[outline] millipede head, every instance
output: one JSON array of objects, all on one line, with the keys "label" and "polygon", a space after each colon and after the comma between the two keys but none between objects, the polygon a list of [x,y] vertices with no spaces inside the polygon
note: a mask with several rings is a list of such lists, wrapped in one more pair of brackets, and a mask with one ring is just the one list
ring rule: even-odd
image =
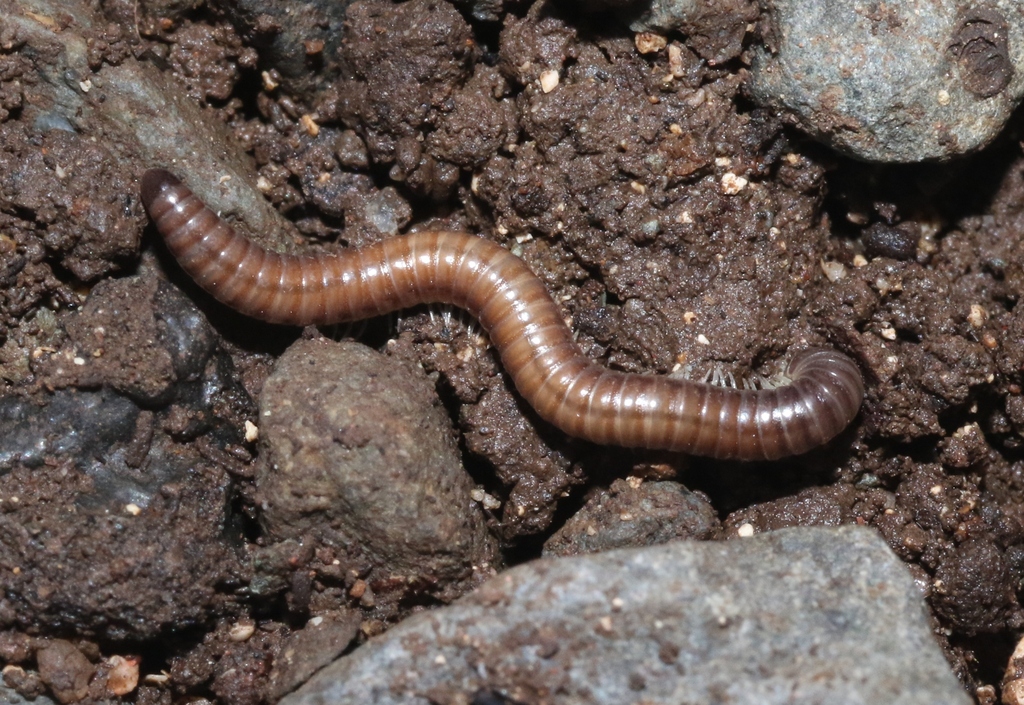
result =
[{"label": "millipede head", "polygon": [[146,171],[143,176],[141,182],[141,197],[143,204],[148,210],[151,205],[164,190],[178,186],[181,183],[179,179],[167,170],[159,168],[154,168]]}]

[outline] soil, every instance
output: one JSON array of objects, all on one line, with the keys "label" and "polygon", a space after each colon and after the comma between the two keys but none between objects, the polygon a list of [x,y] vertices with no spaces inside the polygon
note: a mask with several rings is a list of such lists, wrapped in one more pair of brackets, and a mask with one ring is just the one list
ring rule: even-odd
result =
[{"label": "soil", "polygon": [[[76,23],[86,4],[48,20],[86,39],[92,71],[141,63],[163,72],[224,138],[208,148],[247,161],[251,181],[283,216],[278,247],[316,252],[434,226],[476,231],[520,253],[566,310],[586,354],[617,370],[662,374],[770,374],[791,347],[834,346],[857,359],[869,388],[859,420],[827,448],[780,462],[743,464],[599,447],[566,437],[539,420],[515,393],[494,354],[462,355],[480,336],[468,318],[423,308],[365,325],[358,338],[406,364],[423,365],[459,433],[462,462],[486,494],[501,503],[487,518],[506,566],[529,560],[579,509],[607,504],[620,513],[682,503],[628,490],[620,481],[676,481],[695,493],[703,519],[679,531],[711,539],[798,525],[862,524],[876,527],[918,578],[948,660],[968,691],[991,703],[1024,621],[1024,334],[1024,173],[1019,116],[988,150],[949,164],[888,167],[849,162],[808,140],[745,96],[746,55],[733,30],[699,36],[699,47],[676,35],[658,50],[610,17],[552,3],[512,6],[500,22],[476,18],[441,0],[364,0],[349,5],[340,36],[323,41],[331,17],[318,11],[264,18],[249,3],[108,2],[88,29]],[[230,705],[256,705],[284,694],[310,671],[294,654],[335,655],[416,611],[454,598],[442,588],[392,590],[341,564],[329,546],[266,536],[255,486],[260,453],[245,424],[258,422],[257,399],[275,361],[300,332],[246,320],[201,293],[168,258],[138,202],[138,177],[155,163],[115,134],[73,124],[47,103],[47,73],[61,47],[21,38],[0,21],[0,574],[0,651],[5,683],[28,696],[44,692],[63,702],[119,697],[139,704],[208,699]],[[305,61],[278,67],[268,36],[304,36]],[[121,695],[113,655],[142,664],[139,685]],[[563,530],[556,551],[567,554],[609,541],[577,541]],[[641,527],[614,546],[665,540],[663,534]],[[173,167],[189,182],[188,164]]]}]

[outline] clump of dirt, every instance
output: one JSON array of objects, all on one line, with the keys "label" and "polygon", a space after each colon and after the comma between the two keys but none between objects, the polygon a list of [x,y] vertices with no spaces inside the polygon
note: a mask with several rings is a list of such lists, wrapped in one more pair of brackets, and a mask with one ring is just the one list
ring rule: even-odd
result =
[{"label": "clump of dirt", "polygon": [[[868,393],[859,421],[827,448],[780,463],[741,465],[598,447],[563,436],[526,407],[470,320],[423,307],[349,331],[390,356],[425,368],[460,435],[460,452],[506,565],[533,557],[556,532],[577,551],[590,540],[572,531],[606,508],[692,507],[696,518],[677,531],[706,537],[803,525],[865,524],[877,528],[920,580],[950,661],[968,688],[997,684],[1024,618],[1017,589],[1024,577],[1024,314],[1017,305],[1024,280],[1024,160],[1015,141],[1020,121],[990,152],[955,165],[884,169],[838,159],[747,101],[743,55],[714,66],[701,57],[734,50],[669,35],[663,47],[643,54],[623,26],[551,3],[512,8],[499,22],[440,0],[361,0],[348,5],[345,22],[318,13],[301,62],[285,62],[277,37],[292,42],[309,23],[254,22],[251,3],[151,3],[135,8],[110,2],[105,17],[74,1],[56,18],[69,45],[81,38],[93,75],[74,76],[74,91],[100,91],[106,67],[139,64],[166,73],[170,85],[204,107],[199,116],[230,137],[209,148],[252,160],[254,185],[294,226],[288,248],[310,252],[373,242],[412,228],[471,229],[510,248],[539,275],[573,324],[584,353],[614,369],[643,373],[768,375],[793,347],[834,346],[854,356],[866,374]],[[28,696],[45,692],[65,702],[80,701],[82,673],[106,673],[113,655],[141,656],[142,679],[126,698],[142,704],[208,697],[230,705],[269,703],[323,660],[462,589],[416,583],[373,588],[379,575],[347,561],[348,547],[300,537],[276,543],[263,533],[255,483],[260,393],[276,358],[298,335],[291,329],[255,323],[222,308],[186,279],[150,232],[137,196],[137,179],[150,164],[94,124],[72,124],[42,88],[61,47],[33,42],[0,20],[0,536],[0,652],[6,685]],[[663,540],[664,533],[639,525],[626,541]],[[659,485],[643,490],[644,479],[681,482],[699,494]],[[92,675],[83,697],[115,697],[88,685],[110,680]],[[324,637],[310,636],[326,619],[334,625]],[[170,166],[188,180],[189,163]]]},{"label": "clump of dirt", "polygon": [[136,189],[134,175],[125,172],[106,150],[75,133],[71,127],[32,124],[10,119],[0,124],[0,193],[4,206],[0,214],[3,293],[0,302],[0,335],[5,336],[10,328],[41,305],[74,306],[81,302],[65,272],[77,282],[86,283],[127,266],[137,255],[145,218],[136,198],[124,197]]}]

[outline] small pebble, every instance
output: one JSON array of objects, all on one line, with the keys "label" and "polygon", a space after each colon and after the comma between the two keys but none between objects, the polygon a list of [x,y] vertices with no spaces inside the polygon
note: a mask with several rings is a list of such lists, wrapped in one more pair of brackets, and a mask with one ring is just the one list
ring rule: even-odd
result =
[{"label": "small pebble", "polygon": [[847,273],[845,267],[841,262],[833,261],[827,261],[823,259],[820,262],[821,269],[830,282],[837,282],[845,278]]},{"label": "small pebble", "polygon": [[254,634],[256,626],[251,622],[239,622],[232,625],[228,632],[228,637],[231,642],[245,642]]},{"label": "small pebble", "polygon": [[976,304],[972,304],[967,318],[968,322],[975,328],[980,328],[988,319],[988,314],[986,310],[983,306]]},{"label": "small pebble", "polygon": [[539,79],[542,91],[545,93],[549,93],[557,87],[560,81],[559,72],[554,70],[546,70],[540,73]]},{"label": "small pebble", "polygon": [[107,662],[109,667],[106,686],[107,690],[117,696],[124,696],[134,691],[138,685],[139,677],[139,667],[140,659],[136,657],[124,657],[116,655],[109,657]]},{"label": "small pebble", "polygon": [[1024,705],[1024,637],[1017,644],[1009,659],[1002,683],[1002,705]]},{"label": "small pebble", "polygon": [[544,544],[543,555],[574,555],[626,547],[652,545],[678,539],[709,539],[717,536],[720,526],[716,513],[707,498],[700,493],[691,491],[676,482],[666,481],[644,482],[642,478],[632,476],[625,480],[617,480],[606,490],[593,497]]},{"label": "small pebble", "polygon": [[721,180],[723,193],[727,195],[735,195],[742,191],[749,183],[747,179],[727,171],[723,176]]},{"label": "small pebble", "polygon": [[898,260],[912,260],[916,255],[918,242],[921,236],[920,229],[910,222],[894,227],[879,223],[875,223],[864,231],[862,238],[866,253],[871,257],[887,257]]},{"label": "small pebble", "polygon": [[666,47],[667,41],[666,37],[662,35],[650,32],[641,32],[634,35],[634,42],[639,52],[643,54],[655,53]]}]

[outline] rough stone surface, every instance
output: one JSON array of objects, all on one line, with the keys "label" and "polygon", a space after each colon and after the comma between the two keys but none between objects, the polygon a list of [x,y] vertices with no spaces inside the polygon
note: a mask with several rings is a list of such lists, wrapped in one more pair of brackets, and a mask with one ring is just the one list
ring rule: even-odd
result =
[{"label": "rough stone surface", "polygon": [[41,694],[30,699],[23,696],[13,689],[0,685],[0,705],[55,705],[55,701]]},{"label": "rough stone surface", "polygon": [[[289,243],[282,233],[290,232],[255,185],[250,166],[230,152],[207,147],[225,138],[223,127],[208,111],[204,112],[179,84],[166,83],[166,77],[149,62],[136,61],[124,50],[125,36],[136,35],[139,16],[132,3],[126,19],[134,28],[112,28],[117,37],[96,41],[97,27],[106,25],[88,3],[44,0],[26,0],[4,12],[2,31],[34,46],[47,47],[37,61],[39,76],[32,79],[33,91],[24,115],[39,132],[66,133],[55,138],[79,150],[51,168],[57,181],[64,172],[68,181],[94,185],[108,182],[110,176],[85,172],[81,167],[90,162],[76,157],[85,150],[95,150],[81,134],[103,133],[101,161],[117,166],[118,179],[126,180],[134,171],[123,169],[125,163],[140,166],[188,164],[188,184],[210,205],[224,216],[239,215],[259,240],[280,246]],[[121,186],[115,214],[129,209],[132,217],[142,221],[143,211],[130,186]],[[68,188],[50,187],[25,175],[21,180],[47,195],[68,193]],[[95,72],[94,85],[102,85],[102,91],[85,91],[73,77],[91,77]],[[73,200],[70,210],[104,203],[100,197]],[[115,218],[98,213],[89,220],[102,225]],[[32,18],[61,16],[66,22],[40,22]],[[62,24],[76,26],[77,32],[62,31]],[[35,106],[53,106],[45,112]],[[94,265],[88,272],[101,273]],[[95,258],[95,247],[87,252]],[[69,171],[63,164],[75,164]]]},{"label": "rough stone surface", "polygon": [[52,633],[97,634],[109,639],[152,638],[167,624],[194,624],[234,603],[233,591],[246,580],[242,561],[226,535],[225,509],[229,502],[228,480],[206,461],[169,443],[159,434],[143,461],[144,472],[125,464],[123,449],[107,453],[103,462],[90,459],[89,476],[63,460],[31,470],[19,466],[0,478],[0,495],[5,499],[0,518],[0,570],[5,575],[0,601],[0,612],[7,626],[43,625]]},{"label": "rough stone surface", "polygon": [[[230,509],[235,490],[230,475],[244,476],[248,452],[241,444],[244,419],[255,418],[255,404],[237,381],[229,358],[217,348],[213,330],[190,300],[151,272],[96,284],[80,310],[65,314],[50,346],[29,357],[29,370],[39,376],[41,390],[64,387],[50,393],[0,394],[0,570],[5,575],[0,600],[0,622],[59,634],[98,635],[115,640],[149,638],[169,624],[194,624],[215,613],[222,613],[235,602],[234,590],[246,582],[247,571],[238,548],[237,515]],[[147,408],[142,408],[113,389],[134,395]]]},{"label": "rough stone surface", "polygon": [[433,388],[421,370],[389,359],[360,344],[301,339],[284,354],[264,386],[260,401],[262,452],[257,478],[266,527],[272,538],[286,539],[312,535],[335,547],[346,547],[353,562],[373,566],[414,583],[414,577],[430,581],[464,578],[493,558],[494,548],[480,512],[469,496],[475,485],[462,467],[450,427]]},{"label": "rough stone surface", "polygon": [[960,0],[907,0],[873,6],[856,0],[774,0],[764,32],[766,47],[755,48],[750,90],[757,101],[786,111],[802,128],[833,147],[861,159],[883,162],[907,162],[948,158],[980,149],[998,134],[1024,94],[1024,7],[1016,0],[999,0],[981,5]]},{"label": "rough stone surface", "polygon": [[708,498],[702,494],[692,492],[676,482],[656,482],[638,483],[636,478],[614,481],[609,489],[592,498],[557,531],[544,545],[543,555],[561,556],[600,552],[617,548],[636,547],[659,544],[676,539],[709,539],[715,537],[720,528],[720,523]]},{"label": "rough stone surface", "polygon": [[350,644],[359,630],[360,616],[356,611],[315,617],[305,628],[294,633],[284,640],[279,653],[273,664],[269,675],[268,700],[272,702],[293,690],[307,680],[312,674],[338,657]]},{"label": "rough stone surface", "polygon": [[854,527],[787,530],[729,543],[677,542],[658,547],[567,559],[541,560],[506,572],[450,608],[414,616],[385,635],[322,671],[281,705],[467,702],[483,694],[518,702],[603,703],[674,702],[893,704],[969,703],[934,642],[920,598],[907,571],[874,532]]},{"label": "rough stone surface", "polygon": [[17,463],[30,467],[40,467],[48,456],[66,455],[83,461],[101,455],[118,439],[131,433],[140,410],[127,399],[110,393],[96,392],[80,392],[63,390],[54,394],[47,405],[38,405],[25,398],[10,396],[0,397],[0,425],[5,431],[0,437],[0,474],[6,473]]}]

